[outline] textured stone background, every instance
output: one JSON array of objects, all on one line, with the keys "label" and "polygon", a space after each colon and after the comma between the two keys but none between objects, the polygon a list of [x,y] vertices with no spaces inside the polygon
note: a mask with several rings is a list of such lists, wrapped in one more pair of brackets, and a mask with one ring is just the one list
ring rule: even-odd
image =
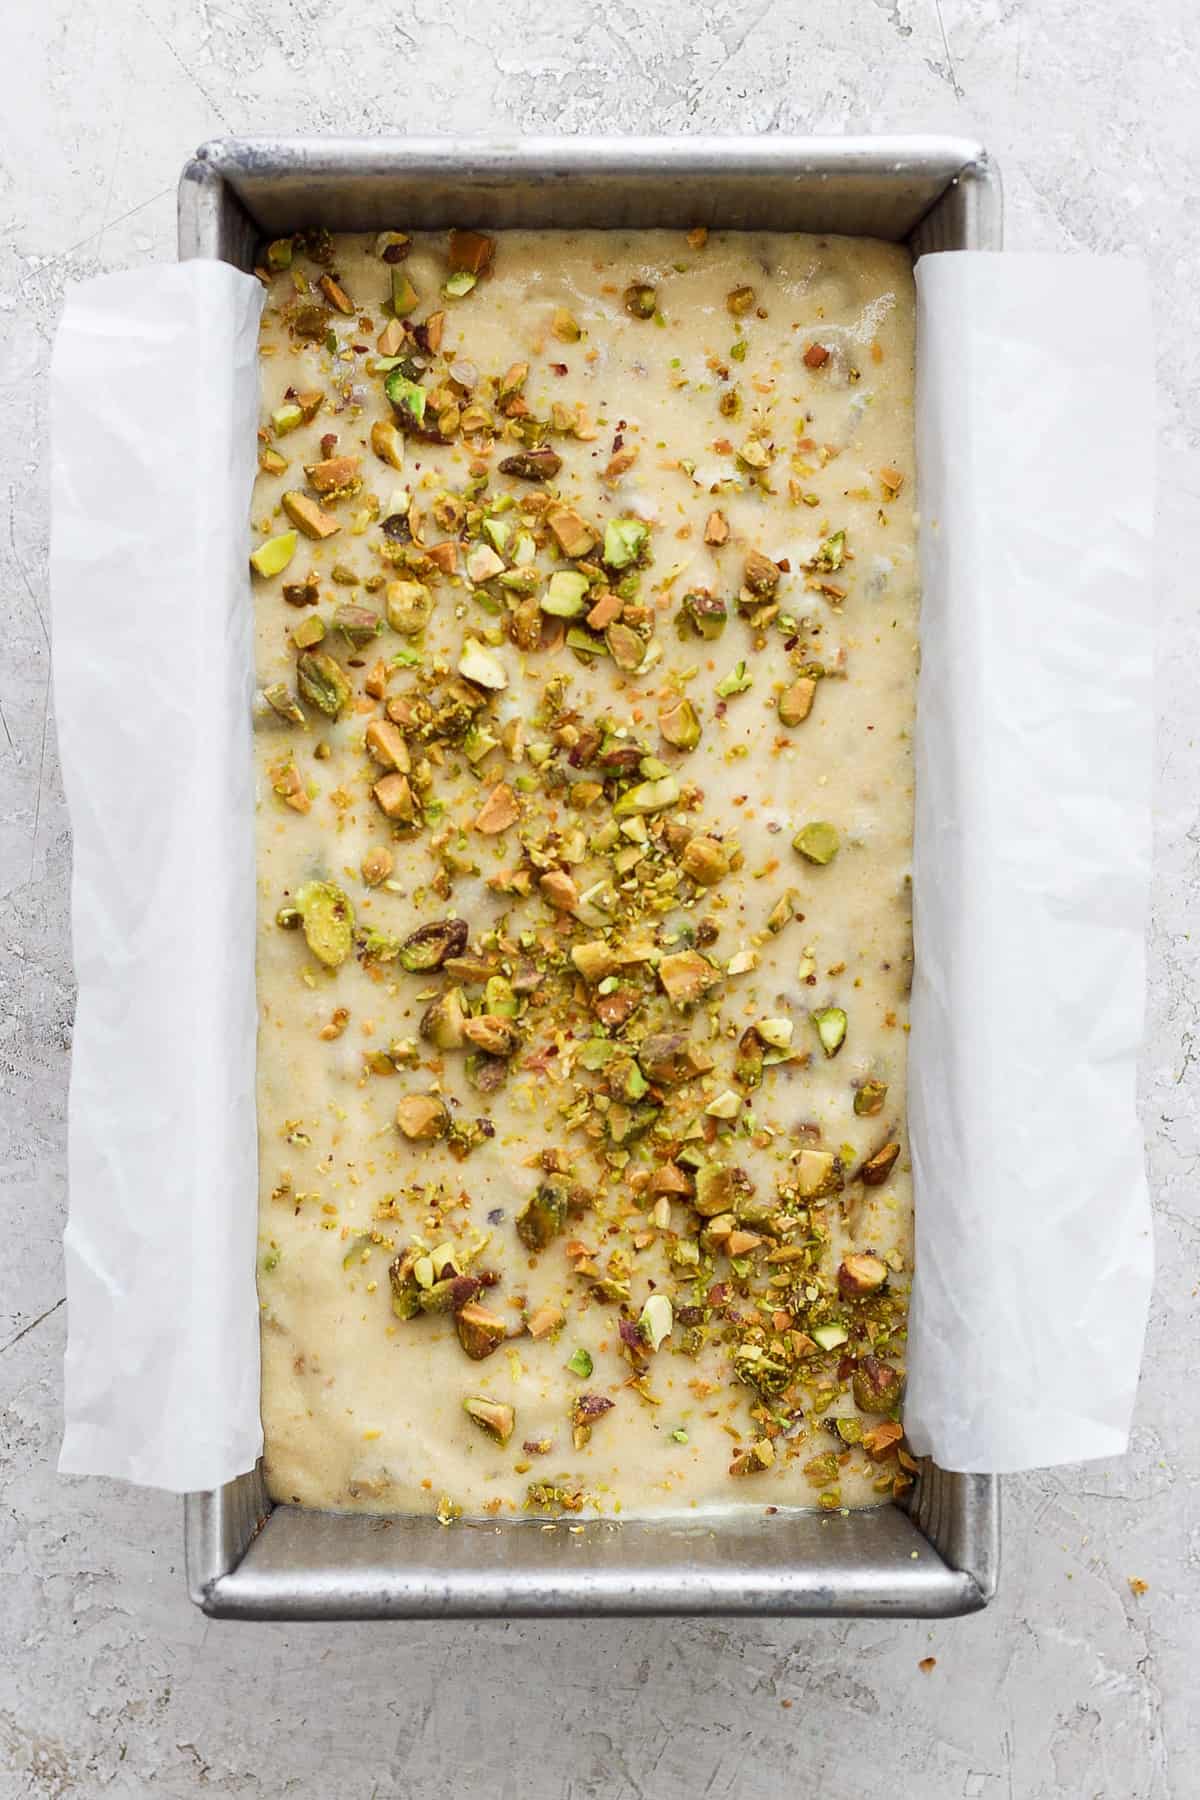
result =
[{"label": "textured stone background", "polygon": [[[1200,477],[1197,435],[1196,226],[1200,171],[1200,32],[1189,0],[1143,9],[1114,0],[927,0],[607,1],[476,0],[464,11],[420,0],[11,0],[4,8],[6,99],[0,110],[0,585],[6,619],[0,680],[0,1800],[28,1795],[433,1796],[498,1800],[817,1794],[824,1800],[1194,1797],[1200,1534],[1195,1358],[1198,1203],[1197,1083],[1189,904],[1200,852],[1195,704]],[[1008,1481],[1002,1595],[984,1616],[943,1625],[629,1622],[297,1629],[208,1624],[184,1598],[179,1505],[167,1497],[54,1475],[60,1420],[64,1112],[72,1001],[67,929],[68,837],[48,698],[45,371],[62,291],[72,280],[174,255],[174,184],[187,152],[208,136],[241,130],[530,132],[956,130],[979,133],[1002,164],[1010,247],[1139,251],[1156,289],[1162,442],[1158,574],[1162,714],[1149,1034],[1142,1090],[1157,1211],[1160,1270],[1134,1445],[1128,1459]],[[1081,1180],[1104,1146],[1080,1145]]]}]

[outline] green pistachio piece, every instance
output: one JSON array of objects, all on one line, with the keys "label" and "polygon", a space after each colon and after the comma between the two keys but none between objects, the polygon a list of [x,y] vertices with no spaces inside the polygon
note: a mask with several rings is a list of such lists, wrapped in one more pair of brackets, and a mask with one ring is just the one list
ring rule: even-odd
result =
[{"label": "green pistachio piece", "polygon": [[514,1430],[516,1416],[514,1408],[508,1404],[473,1395],[463,1400],[463,1408],[467,1415],[491,1438],[502,1445],[508,1442]]},{"label": "green pistachio piece", "polygon": [[615,622],[606,629],[605,640],[612,658],[618,668],[625,672],[634,672],[640,667],[646,652],[646,644],[631,628],[619,622]]},{"label": "green pistachio piece", "polygon": [[688,625],[702,638],[711,641],[719,637],[725,628],[727,617],[727,606],[723,597],[707,593],[693,593],[683,596],[683,616]]},{"label": "green pistachio piece", "polygon": [[469,938],[469,927],[464,919],[448,919],[427,924],[415,930],[401,945],[399,959],[403,967],[410,972],[418,973],[440,968],[448,958],[460,956],[465,949]]},{"label": "green pistachio piece", "polygon": [[419,303],[419,297],[410,279],[401,266],[391,265],[391,300],[393,312],[398,319],[412,312]]},{"label": "green pistachio piece", "polygon": [[546,592],[541,597],[539,603],[541,610],[548,615],[564,618],[576,618],[585,612],[589,584],[586,576],[574,570],[559,570],[551,576]]},{"label": "green pistachio piece", "polygon": [[746,661],[739,661],[732,671],[717,683],[715,691],[722,698],[728,698],[746,691],[752,686],[753,676],[748,671]]},{"label": "green pistachio piece", "polygon": [[280,437],[297,428],[304,422],[304,410],[298,403],[288,402],[271,412],[271,424],[275,436]]},{"label": "green pistachio piece", "polygon": [[311,951],[326,966],[336,968],[348,958],[353,950],[355,921],[353,907],[344,892],[332,882],[314,881],[305,884],[295,895],[295,905],[301,916],[305,937]]},{"label": "green pistachio piece", "polygon": [[808,1334],[821,1349],[828,1351],[839,1347],[848,1342],[848,1332],[840,1325],[830,1323],[810,1326]]},{"label": "green pistachio piece", "polygon": [[539,1185],[515,1221],[517,1234],[523,1244],[532,1251],[544,1249],[563,1228],[567,1218],[568,1190],[566,1183],[554,1177],[549,1177]]},{"label": "green pistachio piece", "polygon": [[581,626],[574,625],[568,628],[565,641],[567,648],[586,656],[605,656],[609,654],[607,645],[604,639],[589,632]]},{"label": "green pistachio piece", "polygon": [[844,1010],[838,1007],[828,1007],[811,1012],[810,1017],[815,1028],[826,1057],[831,1058],[837,1054],[845,1041],[847,1026],[847,1016]]},{"label": "green pistachio piece", "polygon": [[414,636],[426,627],[433,612],[434,599],[430,590],[421,583],[406,579],[388,582],[385,592],[385,600],[388,624],[400,635]]},{"label": "green pistachio piece", "polygon": [[567,1360],[565,1367],[581,1379],[589,1379],[593,1373],[594,1365],[592,1357],[586,1348],[578,1347]]},{"label": "green pistachio piece", "polygon": [[659,730],[665,741],[674,748],[684,752],[694,750],[701,739],[701,724],[695,708],[688,699],[681,697],[668,703],[659,713]]},{"label": "green pistachio piece", "polygon": [[389,373],[384,384],[386,394],[397,414],[401,424],[420,429],[424,423],[427,397],[426,390],[418,383],[408,378],[400,368]]},{"label": "green pistachio piece", "polygon": [[443,286],[443,294],[447,297],[455,299],[465,297],[473,289],[477,282],[477,274],[467,270],[459,270],[449,276]]},{"label": "green pistachio piece", "polygon": [[503,976],[498,975],[487,978],[484,990],[484,1013],[501,1018],[516,1018],[518,1011],[518,1000],[511,983]]},{"label": "green pistachio piece", "polygon": [[263,697],[274,712],[281,718],[290,723],[305,724],[305,714],[285,682],[271,684],[263,690]]},{"label": "green pistachio piece", "polygon": [[333,616],[333,627],[341,632],[353,648],[363,648],[373,640],[382,629],[383,621],[373,609],[348,603],[337,606]]},{"label": "green pistachio piece", "polygon": [[639,1318],[639,1329],[652,1351],[656,1352],[670,1336],[674,1325],[674,1315],[671,1300],[664,1294],[656,1293],[649,1296],[645,1302]]},{"label": "green pistachio piece", "polygon": [[876,1080],[867,1080],[855,1091],[853,1105],[854,1113],[861,1117],[875,1116],[881,1111],[886,1101],[888,1088],[886,1084]]},{"label": "green pistachio piece", "polygon": [[420,1021],[420,1034],[440,1050],[460,1049],[464,1042],[463,1025],[467,1016],[461,989],[454,986],[430,1003]]},{"label": "green pistachio piece", "polygon": [[483,520],[482,529],[495,551],[502,555],[506,554],[514,529],[514,521],[499,517],[490,517]]},{"label": "green pistachio piece", "polygon": [[299,537],[295,530],[290,530],[265,541],[250,557],[251,565],[259,576],[267,578],[277,575],[288,566],[295,552]]},{"label": "green pistachio piece", "polygon": [[533,483],[541,483],[552,480],[560,471],[563,459],[549,447],[540,449],[520,451],[502,460],[498,466],[501,473]]},{"label": "green pistachio piece", "polygon": [[645,320],[653,317],[657,308],[657,290],[652,284],[636,282],[629,285],[624,292],[623,299],[624,310],[630,316],[637,319]]},{"label": "green pistachio piece", "polygon": [[810,862],[822,866],[832,862],[839,850],[839,838],[836,828],[826,821],[814,821],[803,826],[793,840],[793,848]]},{"label": "green pistachio piece", "polygon": [[291,267],[293,258],[293,240],[289,237],[274,240],[268,244],[265,251],[265,259],[267,268],[274,272],[282,271]]},{"label": "green pistachio piece", "polygon": [[819,570],[831,572],[840,569],[844,561],[846,532],[842,530],[832,534],[822,542],[812,565]]},{"label": "green pistachio piece", "polygon": [[645,552],[649,537],[649,528],[641,519],[630,517],[618,517],[609,520],[605,528],[603,550],[603,561],[610,569],[619,570],[627,568],[638,562]]},{"label": "green pistachio piece", "polygon": [[459,673],[466,679],[490,691],[500,691],[508,686],[508,677],[503,665],[496,655],[475,639],[466,638],[457,665]]},{"label": "green pistachio piece", "polygon": [[298,659],[297,680],[301,697],[331,719],[336,719],[351,699],[352,693],[351,683],[340,665],[325,652],[307,651]]},{"label": "green pistachio piece", "polygon": [[680,795],[680,784],[674,775],[669,774],[659,779],[640,782],[622,794],[613,807],[613,817],[619,820],[660,811],[676,803]]}]

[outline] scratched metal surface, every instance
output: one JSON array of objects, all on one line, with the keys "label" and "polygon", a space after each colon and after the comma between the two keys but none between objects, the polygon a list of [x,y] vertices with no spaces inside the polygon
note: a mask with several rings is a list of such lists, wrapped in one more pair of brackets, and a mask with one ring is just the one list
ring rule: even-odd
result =
[{"label": "scratched metal surface", "polygon": [[[702,11],[675,0],[536,8],[527,0],[478,0],[451,30],[436,0],[359,0],[353,9],[295,0],[19,0],[5,11],[6,101],[0,112],[0,714],[0,1800],[65,1796],[434,1797],[468,1800],[666,1800],[819,1791],[823,1799],[1191,1800],[1197,1792],[1195,1670],[1200,1641],[1200,1467],[1193,1374],[1199,1222],[1194,911],[1200,757],[1194,732],[1200,497],[1195,313],[1198,33],[1189,0],[1164,0],[1143,32],[1123,0],[712,0]],[[1161,396],[1159,848],[1143,1100],[1158,1221],[1160,1270],[1135,1442],[1129,1459],[1005,1482],[1005,1581],[992,1608],[951,1623],[627,1621],[304,1627],[209,1623],[186,1601],[175,1500],[53,1474],[60,1425],[62,1149],[71,995],[66,919],[69,847],[47,702],[45,368],[64,285],[94,271],[174,257],[174,179],[187,151],[210,136],[246,131],[480,130],[530,131],[941,130],[980,136],[1004,167],[1009,248],[1132,249],[1148,258],[1157,294]]]}]

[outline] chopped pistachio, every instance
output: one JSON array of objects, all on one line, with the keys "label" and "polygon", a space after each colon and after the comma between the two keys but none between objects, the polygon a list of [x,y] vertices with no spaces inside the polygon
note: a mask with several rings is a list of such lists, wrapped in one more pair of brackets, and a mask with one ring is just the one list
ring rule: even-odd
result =
[{"label": "chopped pistachio", "polygon": [[594,985],[617,973],[621,965],[615,954],[603,940],[572,945],[571,954],[572,962],[585,981]]},{"label": "chopped pistachio", "polygon": [[437,1095],[410,1094],[401,1099],[396,1108],[396,1125],[405,1138],[415,1142],[431,1141],[444,1136],[449,1128],[449,1115],[443,1100]]},{"label": "chopped pistachio", "polygon": [[675,804],[680,796],[679,782],[674,775],[668,774],[659,778],[639,783],[622,794],[613,807],[613,817],[619,820],[633,816],[650,814],[664,809]]},{"label": "chopped pistachio", "polygon": [[844,1010],[838,1007],[827,1007],[811,1012],[810,1017],[827,1059],[837,1055],[845,1041],[847,1026],[847,1016]]},{"label": "chopped pistachio", "polygon": [[390,851],[385,846],[374,846],[364,854],[360,866],[360,872],[365,885],[372,887],[378,886],[391,875],[394,865],[394,860]]},{"label": "chopped pistachio", "polygon": [[888,1090],[887,1084],[874,1080],[866,1080],[854,1093],[853,1110],[857,1116],[876,1116],[882,1109],[886,1101]]},{"label": "chopped pistachio", "polygon": [[843,1326],[833,1323],[812,1325],[809,1334],[820,1349],[828,1351],[838,1348],[848,1342],[850,1336]]},{"label": "chopped pistachio", "polygon": [[459,956],[465,949],[470,935],[466,920],[450,918],[422,926],[410,934],[401,946],[399,959],[403,967],[410,972],[423,972],[440,968],[449,958]]},{"label": "chopped pistachio", "polygon": [[502,572],[505,567],[503,560],[487,543],[476,543],[468,552],[465,561],[466,572],[470,580],[478,585],[486,582]]},{"label": "chopped pistachio", "polygon": [[520,807],[512,787],[505,783],[499,783],[493,788],[472,822],[473,829],[485,836],[497,836],[517,822],[520,816]]},{"label": "chopped pistachio", "polygon": [[585,1347],[577,1347],[568,1359],[565,1366],[572,1373],[582,1379],[588,1379],[592,1376],[594,1368],[593,1358]]},{"label": "chopped pistachio", "polygon": [[619,517],[608,520],[605,529],[602,556],[605,564],[611,569],[621,570],[634,566],[643,555],[648,545],[649,529],[643,520],[632,517]]},{"label": "chopped pistachio", "polygon": [[309,650],[300,656],[297,666],[298,687],[302,698],[332,719],[336,719],[352,697],[351,683],[340,665],[326,653]]},{"label": "chopped pistachio", "polygon": [[312,499],[296,490],[283,493],[282,500],[284,510],[295,525],[309,537],[316,540],[324,540],[337,533],[340,528],[338,520],[318,506]]},{"label": "chopped pistachio", "polygon": [[902,1380],[898,1369],[871,1354],[860,1358],[851,1380],[853,1396],[861,1411],[870,1414],[890,1413],[899,1403],[902,1385]]},{"label": "chopped pistachio", "polygon": [[559,570],[552,574],[546,591],[539,599],[540,610],[551,616],[566,618],[578,618],[585,610],[586,604],[585,599],[589,585],[587,576],[573,570]]},{"label": "chopped pistachio", "polygon": [[500,691],[508,687],[508,677],[503,664],[496,655],[474,638],[466,638],[457,665],[460,674],[480,687],[493,691]]},{"label": "chopped pistachio", "polygon": [[392,422],[384,420],[377,420],[372,424],[370,438],[372,450],[377,458],[396,470],[402,470],[404,466],[404,438]]},{"label": "chopped pistachio", "polygon": [[560,505],[547,509],[546,522],[556,539],[564,555],[572,558],[585,556],[597,543],[597,532],[574,508]]},{"label": "chopped pistachio", "polygon": [[859,1177],[866,1186],[878,1186],[886,1182],[900,1154],[900,1144],[896,1140],[886,1143],[863,1163],[859,1171]]},{"label": "chopped pistachio", "polygon": [[251,565],[260,576],[268,578],[281,573],[289,564],[295,552],[298,541],[297,531],[291,530],[265,541],[250,557]]},{"label": "chopped pistachio", "polygon": [[832,572],[842,567],[845,555],[845,542],[846,534],[844,530],[833,533],[822,542],[816,556],[810,566],[821,571]]},{"label": "chopped pistachio", "polygon": [[299,913],[307,943],[313,954],[328,967],[336,968],[346,960],[353,950],[355,921],[353,907],[344,892],[332,882],[312,881],[300,888],[295,897],[295,910]]},{"label": "chopped pistachio", "polygon": [[681,1007],[693,1004],[721,979],[719,971],[705,958],[691,949],[661,958],[658,968],[658,979],[674,1006]]},{"label": "chopped pistachio", "polygon": [[304,409],[296,402],[286,402],[271,413],[271,426],[276,437],[280,437],[297,428],[305,421]]},{"label": "chopped pistachio", "polygon": [[458,270],[448,276],[441,291],[447,298],[458,299],[470,293],[477,283],[477,276],[468,270]]},{"label": "chopped pistachio", "polygon": [[746,587],[752,595],[760,599],[772,596],[777,590],[780,578],[780,571],[777,564],[757,550],[752,550],[746,557],[743,570],[743,579]]},{"label": "chopped pistachio", "polygon": [[745,660],[738,662],[732,670],[720,681],[716,684],[716,693],[722,698],[729,698],[748,690],[753,685],[753,676],[748,670]]},{"label": "chopped pistachio", "polygon": [[456,1331],[463,1350],[473,1360],[483,1360],[498,1348],[508,1334],[504,1319],[479,1303],[473,1301],[460,1308],[455,1317]]},{"label": "chopped pistachio", "polygon": [[557,1178],[549,1177],[538,1186],[514,1222],[517,1235],[526,1248],[535,1251],[544,1249],[563,1228],[567,1217],[568,1191],[566,1184]]},{"label": "chopped pistachio", "polygon": [[410,771],[410,755],[406,739],[398,726],[386,719],[374,719],[368,724],[365,735],[365,746],[371,756],[385,766],[407,775]]},{"label": "chopped pistachio", "polygon": [[888,1276],[888,1266],[879,1258],[871,1254],[852,1254],[845,1257],[839,1267],[837,1275],[839,1291],[846,1298],[859,1298],[876,1294],[885,1286]]},{"label": "chopped pistachio", "polygon": [[449,234],[448,249],[448,261],[451,272],[466,271],[477,275],[490,265],[494,257],[496,246],[496,239],[474,229],[452,229]]},{"label": "chopped pistachio", "polygon": [[836,857],[839,847],[839,837],[836,828],[826,821],[814,821],[803,826],[793,839],[793,848],[810,862],[822,866],[829,864]]},{"label": "chopped pistachio", "polygon": [[461,990],[454,986],[429,1004],[420,1022],[420,1034],[440,1050],[460,1049],[464,1042],[463,1026],[467,1015]]},{"label": "chopped pistachio", "polygon": [[841,1191],[844,1183],[838,1159],[833,1152],[812,1148],[804,1148],[795,1157],[795,1183],[797,1191],[802,1198],[824,1198]]},{"label": "chopped pistachio", "polygon": [[463,1400],[464,1411],[486,1434],[502,1445],[507,1444],[513,1433],[516,1420],[515,1410],[510,1404],[499,1402],[480,1396],[472,1396]]},{"label": "chopped pistachio", "polygon": [[685,595],[683,603],[684,616],[699,636],[710,641],[719,637],[725,628],[727,613],[726,602],[722,597],[704,592],[693,592]]},{"label": "chopped pistachio", "polygon": [[393,312],[399,318],[409,314],[419,305],[419,297],[412,282],[403,268],[398,265],[391,265],[391,286],[390,295]]},{"label": "chopped pistachio", "polygon": [[373,786],[372,792],[377,803],[388,818],[404,823],[411,821],[415,816],[415,801],[410,781],[406,775],[397,771],[385,776]]},{"label": "chopped pistachio", "polygon": [[305,473],[314,491],[323,497],[339,497],[361,485],[359,474],[362,459],[357,455],[346,455],[327,458],[305,465]]},{"label": "chopped pistachio", "polygon": [[306,717],[296,698],[285,682],[279,682],[268,685],[263,691],[263,697],[271,708],[279,717],[292,724],[304,725]]},{"label": "chopped pistachio", "polygon": [[728,854],[722,845],[713,838],[698,835],[689,840],[680,859],[681,869],[698,885],[706,888],[717,885],[729,872],[730,863]]},{"label": "chopped pistachio", "polygon": [[778,715],[782,724],[789,727],[797,725],[807,719],[812,709],[817,683],[813,677],[802,677],[790,685],[781,693],[778,703]]},{"label": "chopped pistachio", "polygon": [[654,316],[658,302],[656,288],[648,283],[630,283],[623,295],[624,310],[631,317],[644,320]]},{"label": "chopped pistachio", "polygon": [[696,748],[701,738],[701,727],[699,717],[693,704],[683,696],[665,704],[659,713],[659,729],[664,740],[674,748],[687,753]]},{"label": "chopped pistachio", "polygon": [[726,308],[733,316],[738,317],[744,315],[754,306],[756,297],[754,288],[748,286],[739,286],[730,291],[726,298]]},{"label": "chopped pistachio", "polygon": [[424,629],[432,615],[435,600],[430,590],[420,582],[407,579],[400,579],[388,583],[385,592],[385,599],[388,624],[400,635],[413,636]]},{"label": "chopped pistachio", "polygon": [[543,448],[518,452],[501,460],[498,466],[501,473],[532,483],[542,483],[552,480],[562,467],[562,458],[551,449]]},{"label": "chopped pistachio", "polygon": [[406,376],[400,367],[388,373],[384,384],[385,392],[396,413],[401,425],[419,429],[423,428],[428,395],[426,390],[418,383]]},{"label": "chopped pistachio", "polygon": [[639,1330],[653,1352],[657,1352],[661,1346],[670,1336],[674,1327],[674,1312],[670,1298],[664,1294],[656,1293],[649,1296],[643,1306],[639,1319]]},{"label": "chopped pistachio", "polygon": [[636,632],[619,622],[615,622],[606,629],[605,640],[612,658],[617,667],[626,672],[635,672],[640,666],[646,654],[646,645]]},{"label": "chopped pistachio", "polygon": [[463,1034],[475,1047],[489,1055],[504,1058],[512,1055],[517,1046],[517,1033],[509,1021],[498,1016],[489,1014],[480,1014],[465,1018],[463,1025]]},{"label": "chopped pistachio", "polygon": [[337,607],[332,620],[334,629],[340,631],[352,647],[358,649],[363,648],[375,638],[382,628],[383,620],[373,609],[351,604],[342,604]]},{"label": "chopped pistachio", "polygon": [[312,615],[302,620],[291,633],[291,642],[298,651],[311,648],[322,641],[326,634],[326,626],[320,615]]},{"label": "chopped pistachio", "polygon": [[774,1446],[770,1440],[765,1438],[757,1440],[736,1454],[733,1462],[730,1467],[730,1474],[739,1477],[744,1477],[763,1472],[773,1465],[775,1458]]}]

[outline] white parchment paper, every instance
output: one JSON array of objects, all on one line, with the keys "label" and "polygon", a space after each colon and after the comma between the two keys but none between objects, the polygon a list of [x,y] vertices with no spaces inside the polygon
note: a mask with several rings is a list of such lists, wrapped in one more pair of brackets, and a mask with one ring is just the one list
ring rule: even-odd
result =
[{"label": "white parchment paper", "polygon": [[179,1491],[212,1487],[251,1467],[261,1447],[257,1318],[253,796],[251,750],[251,613],[246,546],[257,420],[257,326],[264,292],[255,280],[221,264],[196,263],[98,278],[70,292],[51,370],[53,667],[58,738],[74,837],[72,916],[78,989],[69,1113],[68,1338],[62,1470],[111,1475]]},{"label": "white parchment paper", "polygon": [[[1143,932],[1149,857],[1152,386],[1147,295],[1139,270],[1118,260],[951,253],[918,264],[918,452],[925,594],[917,738],[916,941],[909,1122],[917,1192],[917,1254],[906,1422],[913,1445],[949,1469],[1006,1471],[1119,1452],[1125,1447],[1148,1301],[1152,1249],[1133,1082],[1143,1007]],[[79,990],[70,1109],[65,1470],[110,1474],[178,1490],[212,1487],[250,1467],[259,1451],[254,1080],[252,686],[246,531],[257,418],[258,283],[219,264],[191,263],[91,282],[70,296],[52,367],[54,668],[58,729],[75,842],[73,913]]]},{"label": "white parchment paper", "polygon": [[909,1127],[916,1186],[917,1252],[905,1418],[912,1445],[948,1469],[1002,1472],[1118,1453],[1126,1447],[1148,1305],[1153,1250],[1134,1083],[1143,1012],[1144,933],[1150,860],[1153,388],[1148,294],[1140,267],[1117,258],[945,253],[918,262],[918,452],[923,586],[914,876],[916,975],[912,1012]]}]

